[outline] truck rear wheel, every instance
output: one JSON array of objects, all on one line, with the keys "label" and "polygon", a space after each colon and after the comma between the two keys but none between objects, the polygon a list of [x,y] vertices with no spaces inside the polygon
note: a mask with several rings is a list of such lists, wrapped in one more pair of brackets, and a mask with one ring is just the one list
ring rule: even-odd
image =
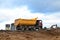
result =
[{"label": "truck rear wheel", "polygon": [[16,30],[21,30],[20,27],[16,27]]},{"label": "truck rear wheel", "polygon": [[35,32],[36,31],[39,31],[41,29],[38,27],[34,27]]}]

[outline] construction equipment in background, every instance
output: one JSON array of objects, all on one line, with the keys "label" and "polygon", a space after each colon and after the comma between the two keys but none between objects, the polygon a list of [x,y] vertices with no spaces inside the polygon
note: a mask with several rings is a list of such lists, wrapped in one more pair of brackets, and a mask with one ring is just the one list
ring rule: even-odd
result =
[{"label": "construction equipment in background", "polygon": [[42,20],[37,20],[37,18],[30,19],[26,19],[18,18],[20,19],[16,19],[14,23],[14,24],[16,28],[16,30],[37,30],[42,29]]},{"label": "construction equipment in background", "polygon": [[51,29],[55,28],[56,29],[57,28],[57,24],[54,25],[53,26],[52,24]]},{"label": "construction equipment in background", "polygon": [[11,30],[14,31],[16,30],[14,24],[15,23],[11,23]]},{"label": "construction equipment in background", "polygon": [[8,30],[12,30],[10,28],[10,24],[6,24],[5,26],[7,27],[4,29]]}]

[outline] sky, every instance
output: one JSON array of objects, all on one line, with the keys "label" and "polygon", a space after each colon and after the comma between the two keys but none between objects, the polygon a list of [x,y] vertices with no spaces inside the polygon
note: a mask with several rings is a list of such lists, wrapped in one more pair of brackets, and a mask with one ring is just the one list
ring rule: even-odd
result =
[{"label": "sky", "polygon": [[0,29],[5,29],[5,24],[9,24],[14,23],[14,20],[20,18],[24,18],[29,19],[33,18],[38,17],[38,19],[43,21],[43,27],[51,27],[51,25],[56,24],[59,26],[60,26],[60,0],[0,0]]}]

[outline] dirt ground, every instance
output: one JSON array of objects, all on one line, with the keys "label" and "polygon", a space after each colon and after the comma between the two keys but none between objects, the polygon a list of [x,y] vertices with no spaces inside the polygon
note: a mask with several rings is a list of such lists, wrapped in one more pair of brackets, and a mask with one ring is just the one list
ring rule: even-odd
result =
[{"label": "dirt ground", "polygon": [[41,31],[0,31],[0,40],[60,40],[60,31],[55,30],[49,31],[43,30],[39,30]]}]

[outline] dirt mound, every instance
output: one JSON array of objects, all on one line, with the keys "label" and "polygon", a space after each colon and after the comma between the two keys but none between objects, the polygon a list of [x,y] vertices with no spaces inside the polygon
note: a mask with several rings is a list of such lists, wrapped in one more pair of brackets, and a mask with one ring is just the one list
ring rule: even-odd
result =
[{"label": "dirt mound", "polygon": [[41,31],[23,31],[25,32],[19,31],[0,31],[0,40],[60,40],[60,33],[59,35],[60,32],[56,33],[58,32],[55,30],[49,31],[43,30],[39,30]]}]

